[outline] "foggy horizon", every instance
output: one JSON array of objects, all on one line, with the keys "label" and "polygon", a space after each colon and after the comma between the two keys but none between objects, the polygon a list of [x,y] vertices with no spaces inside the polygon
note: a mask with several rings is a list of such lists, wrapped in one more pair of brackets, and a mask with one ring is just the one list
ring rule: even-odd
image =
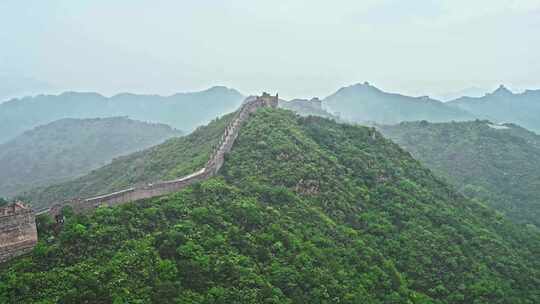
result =
[{"label": "foggy horizon", "polygon": [[296,1],[285,3],[264,2],[252,3],[246,1],[201,3],[162,1],[153,2],[103,1],[82,2],[56,1],[52,4],[35,1],[31,4],[8,0],[0,4],[0,25],[10,30],[0,33],[0,39],[6,42],[0,53],[0,78],[29,78],[48,87],[37,92],[89,91],[111,96],[122,92],[167,95],[179,92],[198,91],[218,85],[236,89],[247,96],[261,91],[278,92],[285,99],[328,96],[341,87],[367,81],[385,91],[414,96],[428,95],[437,98],[442,94],[477,87],[489,92],[503,84],[515,92],[540,88],[540,39],[537,34],[540,23],[540,1],[477,1],[470,3],[463,1],[416,1],[405,4],[397,1],[368,1],[361,3],[350,1],[333,4],[317,1]]}]

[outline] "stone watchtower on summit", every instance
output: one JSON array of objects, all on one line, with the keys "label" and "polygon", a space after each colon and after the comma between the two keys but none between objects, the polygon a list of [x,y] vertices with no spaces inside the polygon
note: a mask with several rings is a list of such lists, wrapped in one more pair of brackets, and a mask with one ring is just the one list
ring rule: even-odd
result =
[{"label": "stone watchtower on summit", "polygon": [[275,96],[272,96],[266,92],[263,92],[262,96],[256,98],[262,101],[265,107],[266,106],[276,108],[278,105],[279,101],[279,97],[277,93],[276,94]]}]

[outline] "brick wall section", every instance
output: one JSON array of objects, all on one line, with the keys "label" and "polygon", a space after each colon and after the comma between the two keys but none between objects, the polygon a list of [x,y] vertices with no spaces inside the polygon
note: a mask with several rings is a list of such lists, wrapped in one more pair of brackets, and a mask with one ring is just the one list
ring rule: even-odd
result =
[{"label": "brick wall section", "polygon": [[16,256],[29,252],[37,243],[37,233],[34,214],[32,210],[20,203],[15,203],[0,209],[0,264]]},{"label": "brick wall section", "polygon": [[102,205],[114,206],[142,199],[154,197],[163,195],[180,190],[193,183],[204,180],[216,174],[224,163],[224,155],[230,151],[238,135],[241,126],[249,117],[253,113],[258,109],[262,107],[277,107],[278,103],[278,96],[271,96],[265,93],[260,97],[248,98],[236,113],[234,117],[226,128],[216,147],[211,154],[209,160],[203,168],[198,171],[191,174],[175,180],[160,182],[141,187],[134,187],[112,193],[90,198],[69,201],[57,204],[50,209],[39,213],[48,213],[53,217],[59,215],[63,207],[68,206],[72,207],[75,213],[80,213],[90,211]]}]

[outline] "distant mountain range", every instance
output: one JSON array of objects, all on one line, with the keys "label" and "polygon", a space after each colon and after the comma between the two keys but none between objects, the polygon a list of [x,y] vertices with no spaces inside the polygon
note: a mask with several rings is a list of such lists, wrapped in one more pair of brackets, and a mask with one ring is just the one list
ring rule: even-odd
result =
[{"label": "distant mountain range", "polygon": [[[447,102],[442,102],[427,96],[415,97],[386,92],[366,82],[341,88],[324,99],[297,99],[280,102],[281,107],[292,110],[303,115],[314,115],[337,118],[346,121],[365,124],[394,124],[405,121],[416,121],[423,120],[434,122],[464,121],[478,119],[488,119],[496,123],[509,122],[518,124],[536,132],[540,130],[540,90],[529,90],[519,94],[514,94],[503,86],[493,92],[481,97],[463,97]],[[126,93],[116,95],[109,98],[96,93],[86,93],[68,92],[58,95],[43,95],[10,100],[0,105],[0,120],[2,124],[0,131],[0,144],[34,127],[64,118],[86,118],[124,116],[137,120],[164,123],[186,132],[190,132],[196,127],[204,124],[221,115],[235,110],[244,99],[243,95],[235,89],[217,86],[204,91],[189,93],[179,93],[171,96],[141,95]]]},{"label": "distant mountain range", "polygon": [[206,123],[224,113],[234,111],[241,103],[244,98],[238,91],[224,87],[218,86],[201,92],[185,93],[180,93],[170,96],[125,94],[119,94],[108,98],[96,93],[88,93],[68,92],[58,95],[41,95],[19,99],[13,99],[4,103],[0,104],[0,120],[2,124],[0,131],[0,144],[36,126],[46,124],[62,118],[87,118],[125,116],[137,120],[164,123],[185,132],[189,132],[198,126]]},{"label": "distant mountain range", "polygon": [[342,88],[333,94],[323,99],[322,104],[323,108],[347,121],[358,123],[394,124],[405,121],[416,121],[425,120],[431,122],[465,121],[477,119],[487,119],[496,123],[514,123],[536,132],[540,132],[540,90],[527,90],[523,93],[515,94],[502,85],[492,93],[486,94],[482,97],[461,97],[445,103],[425,96],[421,97],[413,97],[385,92],[373,86],[366,82]]},{"label": "distant mountain range", "polygon": [[87,173],[110,162],[113,158],[131,153],[161,143],[171,137],[180,135],[181,133],[164,124],[151,124],[132,120],[122,117],[97,119],[63,119],[25,132],[14,139],[0,145],[0,196],[10,196],[30,187],[43,186],[71,179]]},{"label": "distant mountain range", "polygon": [[447,103],[449,106],[466,111],[481,119],[487,119],[499,123],[507,123],[505,122],[515,123],[536,132],[540,132],[540,90],[527,90],[523,93],[515,94],[502,85],[498,89],[493,92],[482,97],[462,97]]},{"label": "distant mountain range", "polygon": [[415,157],[440,176],[444,177],[465,194],[480,199],[505,214],[516,222],[540,226],[540,136],[514,124],[497,125],[487,121],[476,120],[468,122],[450,123],[408,122],[392,126],[380,126],[382,133],[410,152]]},{"label": "distant mountain range", "polygon": [[413,97],[397,94],[385,92],[367,83],[362,84],[357,84],[339,89],[338,91],[323,100],[323,106],[327,108],[331,112],[344,119],[352,122],[363,123],[375,122],[385,124],[394,124],[403,121],[409,121],[426,120],[435,122],[472,120],[475,116],[462,109],[449,106],[442,102],[428,97]]},{"label": "distant mountain range", "polygon": [[460,90],[451,92],[449,92],[435,95],[434,98],[445,102],[448,101],[463,97],[480,97],[485,95],[488,90],[483,88],[475,87],[471,87]]}]

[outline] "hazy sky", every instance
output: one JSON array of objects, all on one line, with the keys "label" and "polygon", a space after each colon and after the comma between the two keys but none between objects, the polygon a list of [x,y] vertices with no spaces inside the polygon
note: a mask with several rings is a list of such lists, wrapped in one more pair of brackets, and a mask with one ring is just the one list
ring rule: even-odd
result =
[{"label": "hazy sky", "polygon": [[197,90],[218,84],[236,88],[247,94],[266,90],[290,97],[326,96],[342,86],[366,80],[386,90],[418,95],[457,90],[472,86],[492,88],[502,82],[513,88],[540,88],[540,0],[467,0],[433,1],[410,0],[278,1],[243,0],[213,1],[64,0],[0,0],[0,74],[32,77],[65,89],[98,91],[108,95],[123,91],[169,94],[174,92]]}]

